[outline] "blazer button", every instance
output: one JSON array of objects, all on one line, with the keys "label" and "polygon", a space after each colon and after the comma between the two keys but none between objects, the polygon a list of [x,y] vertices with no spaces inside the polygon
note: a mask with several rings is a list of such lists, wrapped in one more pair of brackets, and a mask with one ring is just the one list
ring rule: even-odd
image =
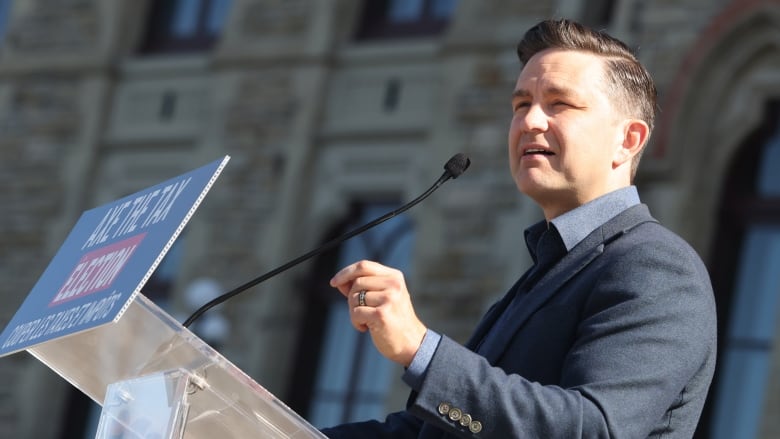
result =
[{"label": "blazer button", "polygon": [[452,408],[449,412],[448,416],[450,420],[454,421],[458,421],[461,419],[462,415],[462,410],[458,408]]},{"label": "blazer button", "polygon": [[482,431],[482,426],[481,422],[477,421],[472,421],[469,425],[469,429],[472,433],[476,434]]},{"label": "blazer button", "polygon": [[469,427],[472,422],[472,418],[470,414],[463,414],[459,422],[461,426],[465,427]]},{"label": "blazer button", "polygon": [[450,403],[443,402],[439,404],[438,408],[438,412],[442,415],[446,415],[450,412],[451,408],[451,407]]}]

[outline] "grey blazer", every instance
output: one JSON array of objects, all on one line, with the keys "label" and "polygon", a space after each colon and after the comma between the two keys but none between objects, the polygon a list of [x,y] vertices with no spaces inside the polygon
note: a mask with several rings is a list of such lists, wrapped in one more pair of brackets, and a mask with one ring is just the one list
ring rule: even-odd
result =
[{"label": "grey blazer", "polygon": [[508,305],[512,290],[488,311],[465,347],[444,336],[432,359],[420,390],[411,394],[405,411],[390,414],[385,422],[369,421],[322,430],[330,438],[647,438],[690,438],[694,433],[714,370],[716,350],[715,305],[708,274],[696,252],[680,238],[656,222],[643,204],[628,209],[594,231],[553,266],[526,295],[509,331],[502,332],[501,348],[481,356],[472,351]]}]

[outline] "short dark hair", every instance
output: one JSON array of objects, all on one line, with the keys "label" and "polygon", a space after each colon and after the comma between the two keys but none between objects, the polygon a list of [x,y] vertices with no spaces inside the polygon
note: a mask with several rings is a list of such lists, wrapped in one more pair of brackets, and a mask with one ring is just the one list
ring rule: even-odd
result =
[{"label": "short dark hair", "polygon": [[[652,132],[657,108],[657,90],[649,73],[626,44],[604,32],[595,30],[571,20],[561,19],[542,21],[527,31],[517,46],[517,53],[520,60],[524,65],[537,53],[547,49],[558,49],[590,52],[605,58],[605,72],[608,82],[607,86],[614,103],[626,111],[628,115],[645,121]],[[636,155],[632,165],[632,179],[636,172],[641,152]]]}]

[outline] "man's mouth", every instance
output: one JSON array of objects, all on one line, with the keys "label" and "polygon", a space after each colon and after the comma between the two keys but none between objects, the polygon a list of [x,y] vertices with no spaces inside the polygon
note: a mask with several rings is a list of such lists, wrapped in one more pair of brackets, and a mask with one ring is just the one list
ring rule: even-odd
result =
[{"label": "man's mouth", "polygon": [[534,155],[538,154],[550,156],[555,154],[553,152],[542,148],[530,148],[523,151],[523,156],[530,155]]}]

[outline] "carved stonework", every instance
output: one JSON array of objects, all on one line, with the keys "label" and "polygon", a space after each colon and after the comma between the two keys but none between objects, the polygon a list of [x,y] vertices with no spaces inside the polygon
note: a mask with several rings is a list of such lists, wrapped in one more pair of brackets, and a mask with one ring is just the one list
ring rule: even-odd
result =
[{"label": "carved stonework", "polygon": [[208,270],[230,277],[239,278],[242,273],[250,272],[257,267],[252,246],[246,245],[247,237],[257,236],[273,210],[277,206],[285,167],[286,153],[284,148],[296,113],[297,104],[292,87],[292,80],[286,71],[247,74],[240,82],[235,92],[235,101],[226,109],[224,149],[232,157],[229,170],[223,177],[213,198],[220,201],[208,212],[217,222],[231,226],[214,228],[213,239],[220,247],[215,250],[221,254],[209,262]]},{"label": "carved stonework", "polygon": [[[35,77],[29,78],[12,85],[5,107],[0,113],[0,143],[13,139],[47,138],[61,140],[68,140],[76,133],[80,117],[78,106],[79,88],[76,82],[65,78],[48,75],[40,75]],[[38,154],[43,158],[53,158],[47,154]]]},{"label": "carved stonework", "polygon": [[[485,59],[475,63],[465,87],[458,91],[453,116],[460,131],[464,133],[464,150],[476,165],[461,178],[470,182],[458,180],[461,185],[457,197],[453,197],[442,207],[444,220],[441,225],[442,240],[448,243],[438,256],[424,262],[420,268],[426,290],[417,292],[421,302],[428,301],[431,305],[426,311],[447,334],[464,341],[489,300],[505,289],[504,279],[487,274],[505,272],[507,261],[494,251],[494,245],[501,240],[497,221],[509,211],[515,208],[520,198],[508,170],[506,140],[509,119],[511,115],[511,93],[515,78],[515,69],[503,65],[500,61]],[[451,308],[442,307],[439,300],[442,294],[458,299],[450,301],[459,305]],[[518,236],[522,236],[522,228],[529,224],[518,224]]]},{"label": "carved stonework", "polygon": [[15,51],[20,52],[49,52],[57,50],[77,50],[82,51],[96,48],[98,44],[100,23],[99,8],[99,3],[94,0],[33,0],[19,7],[21,12],[15,17],[5,37],[7,45]]},{"label": "carved stonework", "polygon": [[[71,153],[81,114],[78,107],[78,88],[76,82],[50,77],[39,77],[8,85],[0,110],[0,162],[4,165],[0,171],[0,203],[3,213],[0,218],[0,278],[5,279],[0,286],[0,295],[14,305],[4,305],[0,321],[5,322],[9,320],[22,298],[29,292],[48,261],[49,234],[53,222],[61,218],[66,188],[62,180],[64,158]],[[0,419],[6,420],[13,416],[0,397]],[[0,368],[0,381],[7,382],[3,368],[9,365],[8,359],[3,359],[5,365]],[[0,425],[0,431],[12,431],[16,427]],[[0,396],[4,394],[0,388]]]},{"label": "carved stonework", "polygon": [[515,0],[510,2],[503,0],[482,0],[481,5],[481,12],[484,17],[504,20],[510,17],[526,17],[530,16],[543,17],[548,17],[554,15],[557,2],[549,1],[527,0]]},{"label": "carved stonework", "polygon": [[296,105],[292,89],[292,81],[288,72],[277,71],[258,74],[248,74],[237,87],[235,102],[229,106],[225,117],[227,141],[231,150],[237,149],[250,154],[256,154],[261,150],[267,149],[268,145],[288,137],[288,129],[294,115]]},{"label": "carved stonework", "polygon": [[[455,114],[459,127],[465,131],[467,140],[466,150],[473,158],[482,164],[481,168],[486,174],[494,176],[483,180],[494,185],[490,192],[492,196],[481,200],[482,203],[489,203],[494,207],[508,207],[513,205],[516,193],[508,174],[506,162],[506,139],[509,120],[511,116],[511,94],[519,67],[519,62],[513,61],[509,65],[493,60],[478,61],[473,70],[472,79],[458,95]],[[495,178],[501,176],[506,178]]]},{"label": "carved stonework", "polygon": [[293,37],[300,37],[306,30],[309,24],[314,5],[311,0],[249,0],[242,15],[240,27],[244,35],[253,39],[258,37],[286,35]]}]

